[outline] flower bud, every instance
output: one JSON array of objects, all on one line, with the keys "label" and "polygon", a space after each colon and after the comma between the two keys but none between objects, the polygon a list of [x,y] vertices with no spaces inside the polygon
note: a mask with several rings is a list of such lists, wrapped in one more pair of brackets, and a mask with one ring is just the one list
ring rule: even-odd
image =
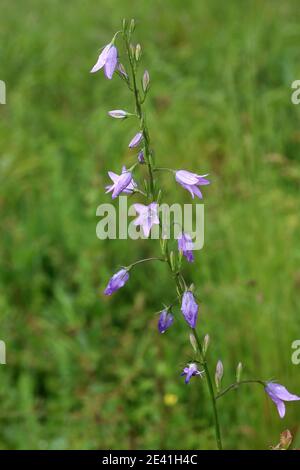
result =
[{"label": "flower bud", "polygon": [[135,48],[133,44],[130,44],[129,49],[130,47],[130,54],[133,59],[135,56]]},{"label": "flower bud", "polygon": [[127,21],[125,17],[122,21],[122,29],[124,33],[127,29]]},{"label": "flower bud", "polygon": [[175,271],[176,267],[176,265],[174,251],[171,251],[169,256],[170,260],[170,264],[171,264],[172,271]]},{"label": "flower bud", "polygon": [[221,384],[221,383],[223,375],[223,365],[221,360],[218,360],[216,367],[215,376],[215,381],[216,387],[219,392]]},{"label": "flower bud", "polygon": [[189,338],[190,338],[190,342],[195,353],[197,353],[197,344],[196,339],[193,333],[190,333]]},{"label": "flower bud", "polygon": [[135,55],[136,61],[139,61],[141,57],[141,46],[142,45],[138,44],[137,43],[135,51]]},{"label": "flower bud", "polygon": [[237,383],[239,383],[241,379],[241,376],[243,367],[241,362],[239,362],[236,370],[236,379]]},{"label": "flower bud", "polygon": [[142,87],[145,94],[146,92],[147,91],[149,86],[150,80],[149,72],[146,70],[145,69],[143,76],[142,83]]},{"label": "flower bud", "polygon": [[138,154],[137,159],[138,157],[138,161],[140,164],[144,164],[145,162],[144,154],[144,150],[140,150],[140,152]]},{"label": "flower bud", "polygon": [[207,333],[204,338],[202,348],[204,356],[206,355],[210,341],[210,337]]},{"label": "flower bud", "polygon": [[125,119],[128,115],[128,113],[126,111],[122,110],[112,110],[108,112],[109,116],[110,116],[117,119]]},{"label": "flower bud", "polygon": [[130,34],[132,34],[134,32],[135,28],[135,20],[133,19],[131,19],[129,30]]}]

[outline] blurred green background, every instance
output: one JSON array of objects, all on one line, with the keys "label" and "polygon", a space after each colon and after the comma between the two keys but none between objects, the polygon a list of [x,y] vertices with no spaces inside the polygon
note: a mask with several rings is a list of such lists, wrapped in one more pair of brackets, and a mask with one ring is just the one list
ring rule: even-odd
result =
[{"label": "blurred green background", "polygon": [[[69,2],[54,0],[1,0],[0,52],[1,77],[7,84],[7,104],[0,106],[0,209],[1,213],[0,276],[1,339],[7,343],[7,365],[0,365],[0,448],[5,449],[156,449],[215,448],[211,411],[204,383],[194,380],[186,387],[178,374],[192,352],[185,323],[177,310],[174,326],[162,337],[157,332],[155,312],[175,295],[165,265],[150,263],[136,269],[126,287],[109,299],[101,294],[111,274],[121,265],[160,252],[157,241],[99,241],[96,236],[96,206],[111,199],[103,193],[108,169],[118,172],[122,163],[132,164],[137,156],[126,148],[136,129],[133,121],[120,122],[107,118],[108,109],[132,109],[130,96],[119,78],[107,81],[101,73],[89,75],[100,48],[110,40],[124,16],[138,19],[137,38],[143,48],[143,64],[150,72],[152,86],[148,104],[148,122],[159,165],[179,167],[210,174],[213,184],[205,189],[205,248],[196,254],[196,263],[185,274],[197,284],[201,298],[199,334],[211,334],[209,360],[213,367],[220,357],[225,367],[224,386],[233,382],[237,361],[244,363],[244,377],[273,378],[284,384],[294,393],[300,393],[299,367],[291,363],[291,342],[300,338],[299,296],[300,283],[299,204],[300,107],[291,104],[291,82],[299,77],[300,14],[297,1],[195,0],[132,1],[126,0],[73,0]],[[281,421],[273,404],[256,384],[227,395],[219,403],[224,442],[226,448],[265,448],[278,442],[279,433],[288,427],[296,435],[295,442],[300,447],[300,404],[288,403],[286,419]],[[167,175],[163,177],[167,201],[191,202],[188,194]]]}]

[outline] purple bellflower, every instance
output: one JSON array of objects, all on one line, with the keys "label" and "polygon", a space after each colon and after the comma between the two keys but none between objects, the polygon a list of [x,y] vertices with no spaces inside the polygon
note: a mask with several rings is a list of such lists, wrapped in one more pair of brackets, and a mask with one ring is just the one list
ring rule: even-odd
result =
[{"label": "purple bellflower", "polygon": [[117,66],[118,60],[118,54],[117,49],[114,45],[113,43],[109,43],[109,44],[105,46],[100,54],[96,63],[91,70],[91,73],[94,73],[98,71],[102,68],[104,67],[104,71],[105,75],[108,79],[112,79],[113,74]]},{"label": "purple bellflower", "polygon": [[116,291],[125,285],[129,278],[129,274],[127,269],[123,268],[113,275],[109,281],[107,286],[104,292],[105,295],[109,296]]},{"label": "purple bellflower", "polygon": [[183,371],[181,374],[181,376],[186,376],[185,378],[185,382],[187,385],[192,377],[193,376],[198,376],[202,377],[203,373],[203,371],[199,371],[197,365],[194,363],[189,363],[183,370]]},{"label": "purple bellflower", "polygon": [[137,186],[132,177],[132,173],[127,170],[125,166],[123,166],[121,175],[118,175],[113,172],[109,171],[108,174],[114,184],[106,186],[106,193],[112,192],[112,200],[119,196],[120,193],[124,193],[129,194],[133,192],[136,186]]},{"label": "purple bellflower", "polygon": [[170,312],[169,314],[167,309],[166,309],[161,312],[158,323],[158,327],[159,333],[163,334],[173,323],[174,319],[173,315]]},{"label": "purple bellflower", "polygon": [[143,139],[143,134],[142,132],[138,132],[132,139],[129,144],[129,148],[134,148],[138,146],[141,142]]},{"label": "purple bellflower", "polygon": [[189,191],[192,196],[193,199],[195,195],[199,198],[202,199],[202,194],[198,186],[211,184],[210,183],[206,178],[207,174],[205,175],[198,175],[194,173],[184,170],[178,170],[175,174],[175,178],[178,183],[183,187]]},{"label": "purple bellflower", "polygon": [[134,204],[134,208],[139,214],[137,218],[132,222],[136,226],[141,226],[145,237],[148,237],[151,229],[154,224],[159,224],[158,209],[158,204],[155,202],[151,202],[148,206],[141,204]]},{"label": "purple bellflower", "polygon": [[193,244],[191,236],[187,233],[183,232],[179,234],[178,241],[178,249],[186,258],[188,262],[193,262],[194,260],[193,251]]},{"label": "purple bellflower", "polygon": [[300,397],[296,395],[290,393],[283,385],[271,382],[268,382],[265,388],[266,392],[275,404],[277,408],[280,417],[283,418],[285,415],[285,403],[283,402],[290,401],[296,401],[300,400]]},{"label": "purple bellflower", "polygon": [[183,295],[182,300],[181,310],[186,321],[191,328],[195,328],[196,326],[197,319],[198,313],[198,305],[195,300],[193,293],[189,291],[185,291]]}]

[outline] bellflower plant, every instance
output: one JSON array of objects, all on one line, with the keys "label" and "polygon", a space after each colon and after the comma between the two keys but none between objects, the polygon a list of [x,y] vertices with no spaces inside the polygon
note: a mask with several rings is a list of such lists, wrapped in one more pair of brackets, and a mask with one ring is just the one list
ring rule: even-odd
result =
[{"label": "bellflower plant", "polygon": [[[163,192],[159,184],[160,171],[167,171],[175,176],[175,180],[194,197],[204,198],[199,188],[210,184],[206,174],[200,174],[183,169],[159,168],[155,161],[154,154],[146,119],[145,104],[150,87],[150,75],[148,70],[139,71],[142,53],[141,44],[133,45],[135,22],[123,20],[122,30],[117,32],[110,43],[104,47],[91,71],[93,73],[103,68],[106,77],[110,80],[115,72],[127,87],[133,98],[134,110],[129,112],[119,109],[109,111],[109,115],[116,119],[132,119],[133,127],[131,140],[128,139],[130,149],[138,148],[138,154],[129,170],[124,167],[120,175],[111,171],[108,174],[113,183],[105,188],[115,199],[123,192],[133,197],[137,194],[144,197],[143,203],[135,203],[134,207],[138,217],[132,223],[140,228],[148,238],[153,227],[160,224],[159,205]],[[197,331],[199,301],[196,288],[192,282],[187,282],[183,270],[183,263],[194,261],[192,236],[182,231],[177,239],[177,250],[170,249],[170,241],[160,234],[160,242],[161,256],[138,260],[118,270],[110,279],[103,294],[109,296],[124,286],[129,280],[129,271],[148,261],[159,261],[164,263],[175,284],[177,299],[176,304],[163,307],[158,320],[158,331],[162,334],[173,325],[174,315],[178,315],[178,321],[184,320],[187,326],[194,355],[182,372],[187,385],[193,377],[195,383],[200,376],[204,378],[207,385],[214,423],[217,449],[222,449],[222,442],[218,404],[221,397],[243,384],[259,384],[276,405],[281,418],[285,416],[285,401],[300,400],[299,396],[289,393],[283,385],[257,379],[241,380],[242,363],[238,363],[235,382],[221,390],[224,368],[220,359],[215,370],[215,387],[212,380],[213,374],[207,358],[210,338],[206,333],[202,341]],[[144,192],[136,182],[136,175],[145,167],[147,174]],[[117,40],[121,42],[119,50],[125,50],[125,57],[120,57],[116,45]]]}]

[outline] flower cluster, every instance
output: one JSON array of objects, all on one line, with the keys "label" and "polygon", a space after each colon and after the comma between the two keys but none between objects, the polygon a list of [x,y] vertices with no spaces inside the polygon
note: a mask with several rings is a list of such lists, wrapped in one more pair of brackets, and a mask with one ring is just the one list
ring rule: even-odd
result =
[{"label": "flower cluster", "polygon": [[[137,214],[133,223],[140,228],[146,238],[150,235],[153,225],[160,225],[159,204],[162,192],[157,183],[156,176],[161,171],[167,170],[172,173],[177,183],[189,192],[192,198],[203,198],[200,187],[209,185],[208,174],[201,175],[184,169],[178,169],[160,168],[155,165],[154,154],[152,149],[143,106],[150,88],[150,75],[146,69],[143,73],[138,87],[138,72],[142,51],[140,44],[133,45],[132,40],[135,24],[134,19],[129,22],[124,20],[121,31],[115,34],[111,42],[104,47],[91,71],[92,73],[99,72],[103,67],[105,76],[110,80],[117,74],[132,93],[135,106],[133,112],[117,109],[107,112],[110,117],[121,120],[131,118],[136,125],[128,144],[129,149],[137,152],[135,160],[130,168],[123,167],[120,174],[111,171],[107,173],[112,182],[106,186],[106,192],[111,194],[113,200],[121,194],[136,195],[143,195],[145,204],[138,202],[133,205]],[[176,284],[177,299],[183,318],[190,329],[190,338],[196,357],[184,367],[181,375],[185,377],[185,384],[189,383],[192,377],[206,377],[210,396],[214,412],[217,444],[218,448],[222,447],[216,404],[216,400],[227,392],[243,383],[257,382],[264,386],[266,392],[276,405],[280,416],[283,417],[285,413],[285,401],[300,400],[298,396],[290,394],[284,386],[270,382],[258,381],[240,381],[242,366],[240,362],[237,369],[237,382],[221,392],[221,384],[224,370],[222,361],[218,361],[215,374],[215,382],[218,395],[214,394],[212,382],[206,358],[209,339],[207,334],[201,344],[196,331],[199,309],[198,301],[193,284],[187,284],[182,271],[182,256],[189,263],[194,263],[193,242],[190,234],[182,231],[177,238],[177,250],[170,249],[169,242],[162,237],[161,244],[162,257],[139,260],[118,270],[110,279],[104,292],[108,297],[124,286],[129,280],[129,272],[135,265],[151,260],[159,260],[166,263]],[[167,306],[160,312],[158,320],[158,330],[162,335],[174,324],[174,304]],[[128,69],[121,63],[116,43],[120,34],[122,36],[124,48],[127,54]],[[145,191],[142,190],[138,180],[139,167],[146,164],[148,172],[148,179],[145,185]]]}]

